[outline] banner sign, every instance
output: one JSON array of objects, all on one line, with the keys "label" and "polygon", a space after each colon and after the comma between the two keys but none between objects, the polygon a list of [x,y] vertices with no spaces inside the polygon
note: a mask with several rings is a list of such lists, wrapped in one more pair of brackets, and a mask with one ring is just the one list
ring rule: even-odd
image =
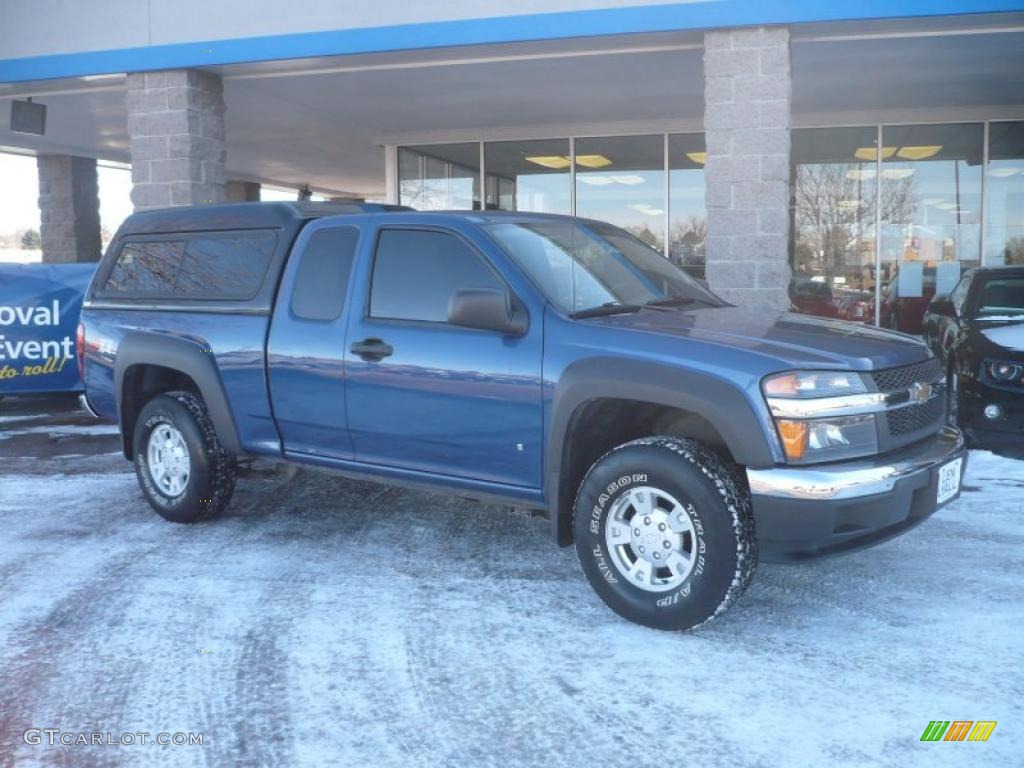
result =
[{"label": "banner sign", "polygon": [[22,393],[77,391],[82,389],[76,358],[75,339],[84,294],[95,270],[96,264],[0,264],[0,395]]}]

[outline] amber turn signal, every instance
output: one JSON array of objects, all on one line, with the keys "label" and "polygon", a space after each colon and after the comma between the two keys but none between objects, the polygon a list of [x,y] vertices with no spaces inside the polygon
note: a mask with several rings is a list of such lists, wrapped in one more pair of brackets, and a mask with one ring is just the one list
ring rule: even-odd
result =
[{"label": "amber turn signal", "polygon": [[807,421],[781,420],[775,421],[787,459],[794,461],[803,459],[807,448],[809,431]]}]

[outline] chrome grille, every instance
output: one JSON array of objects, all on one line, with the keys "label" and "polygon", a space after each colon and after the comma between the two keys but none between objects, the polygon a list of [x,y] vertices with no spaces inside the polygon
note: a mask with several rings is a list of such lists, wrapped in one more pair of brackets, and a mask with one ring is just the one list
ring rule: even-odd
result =
[{"label": "chrome grille", "polygon": [[873,372],[871,375],[879,391],[887,393],[909,389],[914,383],[933,383],[940,380],[943,376],[942,366],[937,358],[932,358],[921,363]]},{"label": "chrome grille", "polygon": [[926,428],[936,428],[945,420],[945,387],[936,387],[935,393],[926,403],[899,408],[887,412],[886,416],[890,436],[897,437],[917,432]]}]

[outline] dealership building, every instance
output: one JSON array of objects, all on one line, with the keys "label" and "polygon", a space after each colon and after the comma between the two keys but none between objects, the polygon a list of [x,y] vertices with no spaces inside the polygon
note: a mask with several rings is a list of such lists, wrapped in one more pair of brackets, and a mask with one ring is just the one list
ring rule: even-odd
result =
[{"label": "dealership building", "polygon": [[100,0],[88,3],[0,0],[0,149],[37,155],[44,260],[95,261],[100,247],[96,160],[130,165],[135,209],[259,199],[262,184],[330,198],[382,200],[424,209],[512,210],[575,214],[621,225],[734,302],[774,308],[795,304],[804,311],[895,324],[893,297],[914,298],[948,290],[969,267],[1024,261],[1024,4],[989,0],[897,0],[893,2],[784,0],[587,0],[306,2],[295,7],[270,0]]}]

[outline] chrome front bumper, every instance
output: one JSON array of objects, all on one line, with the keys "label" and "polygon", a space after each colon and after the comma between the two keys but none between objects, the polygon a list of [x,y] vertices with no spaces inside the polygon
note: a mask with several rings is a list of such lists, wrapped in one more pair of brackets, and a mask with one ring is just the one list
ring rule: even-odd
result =
[{"label": "chrome front bumper", "polygon": [[751,495],[788,499],[834,501],[876,495],[891,491],[899,481],[917,474],[927,472],[964,452],[964,439],[960,430],[947,425],[934,437],[883,457],[826,465],[746,470]]}]

